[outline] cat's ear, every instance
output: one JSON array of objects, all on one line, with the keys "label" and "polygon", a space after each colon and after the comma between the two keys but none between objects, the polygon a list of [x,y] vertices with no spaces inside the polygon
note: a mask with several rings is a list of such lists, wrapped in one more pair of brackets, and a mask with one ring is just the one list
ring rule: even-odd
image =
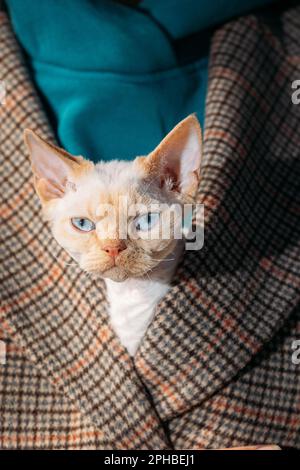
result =
[{"label": "cat's ear", "polygon": [[82,157],[75,157],[63,150],[47,142],[30,129],[24,130],[24,140],[30,155],[34,177],[34,182],[36,191],[43,204],[53,199],[63,197],[65,193],[68,184],[75,189],[74,183],[72,183],[72,179],[79,170],[83,163]]},{"label": "cat's ear", "polygon": [[173,189],[181,193],[186,196],[194,197],[198,188],[200,177],[200,167],[202,152],[202,144],[201,127],[195,115],[191,115],[182,121],[168,134],[151,154],[143,159],[142,163],[146,172],[150,175],[158,174],[162,185],[167,181],[171,184]]}]

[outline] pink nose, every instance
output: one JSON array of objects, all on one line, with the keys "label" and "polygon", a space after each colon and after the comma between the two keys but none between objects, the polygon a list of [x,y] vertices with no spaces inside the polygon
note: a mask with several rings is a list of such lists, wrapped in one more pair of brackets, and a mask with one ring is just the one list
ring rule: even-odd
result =
[{"label": "pink nose", "polygon": [[125,243],[121,241],[120,242],[112,243],[110,243],[106,245],[101,249],[106,252],[109,256],[114,257],[118,256],[120,252],[124,250],[126,247]]}]

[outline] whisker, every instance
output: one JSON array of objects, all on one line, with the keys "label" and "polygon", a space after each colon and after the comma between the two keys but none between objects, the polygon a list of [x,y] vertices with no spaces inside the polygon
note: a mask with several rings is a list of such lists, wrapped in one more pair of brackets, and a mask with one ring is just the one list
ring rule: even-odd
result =
[{"label": "whisker", "polygon": [[73,264],[73,262],[69,263],[64,261],[57,256],[53,254],[53,257],[56,259],[61,263],[66,266],[77,266],[79,269],[78,263],[74,262]]},{"label": "whisker", "polygon": [[171,258],[169,259],[165,258],[161,259],[155,258],[150,258],[154,261],[171,261],[175,260],[175,258]]}]

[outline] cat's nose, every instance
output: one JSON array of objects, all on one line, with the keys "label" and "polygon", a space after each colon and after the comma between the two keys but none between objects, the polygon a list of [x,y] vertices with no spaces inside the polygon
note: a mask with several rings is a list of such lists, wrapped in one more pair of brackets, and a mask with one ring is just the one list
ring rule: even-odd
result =
[{"label": "cat's nose", "polygon": [[117,242],[112,242],[108,243],[102,247],[102,250],[106,252],[109,256],[114,257],[118,256],[120,252],[124,250],[126,247],[125,243],[122,241],[115,241]]}]

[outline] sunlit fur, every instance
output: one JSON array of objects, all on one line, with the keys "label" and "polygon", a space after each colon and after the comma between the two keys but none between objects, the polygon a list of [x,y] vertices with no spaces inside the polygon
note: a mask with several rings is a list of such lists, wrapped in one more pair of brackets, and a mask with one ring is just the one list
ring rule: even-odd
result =
[{"label": "sunlit fur", "polygon": [[[157,179],[150,180],[142,174],[141,169],[133,162],[123,162],[113,161],[105,164],[101,163],[94,166],[89,171],[75,177],[72,182],[76,184],[76,191],[68,189],[63,198],[54,199],[45,205],[44,212],[51,225],[54,236],[58,242],[73,258],[77,260],[82,269],[90,273],[97,274],[117,281],[121,281],[129,277],[141,277],[160,263],[174,248],[176,241],[172,239],[144,240],[140,238],[132,239],[128,236],[125,240],[126,248],[114,260],[101,248],[107,241],[118,238],[119,224],[113,224],[114,219],[108,213],[104,218],[99,215],[99,206],[106,204],[112,205],[118,214],[120,197],[126,197],[129,205],[142,204],[150,209],[151,204],[164,203],[170,204],[182,199],[179,195],[169,190],[167,185],[160,189]],[[74,217],[85,217],[93,221],[96,225],[96,230],[89,232],[81,232],[72,226],[70,220]],[[128,224],[134,223],[134,217],[128,217]]]}]

